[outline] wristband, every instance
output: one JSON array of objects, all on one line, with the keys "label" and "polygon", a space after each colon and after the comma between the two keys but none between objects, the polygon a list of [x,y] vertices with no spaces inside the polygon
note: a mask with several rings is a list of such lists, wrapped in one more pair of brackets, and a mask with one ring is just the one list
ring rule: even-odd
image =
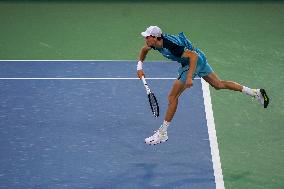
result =
[{"label": "wristband", "polygon": [[143,62],[142,61],[138,61],[137,66],[137,71],[140,70],[144,69],[142,67]]}]

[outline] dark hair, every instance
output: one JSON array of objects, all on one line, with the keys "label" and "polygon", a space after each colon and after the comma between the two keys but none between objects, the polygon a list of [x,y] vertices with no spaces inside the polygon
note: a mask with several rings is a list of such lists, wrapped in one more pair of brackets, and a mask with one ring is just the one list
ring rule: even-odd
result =
[{"label": "dark hair", "polygon": [[162,39],[162,35],[161,37],[158,37],[150,35],[151,37],[156,38],[158,39],[156,40],[161,40]]}]

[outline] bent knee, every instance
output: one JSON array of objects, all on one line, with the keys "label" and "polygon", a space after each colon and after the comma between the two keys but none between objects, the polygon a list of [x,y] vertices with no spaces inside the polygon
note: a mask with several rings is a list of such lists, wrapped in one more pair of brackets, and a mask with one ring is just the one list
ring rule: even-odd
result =
[{"label": "bent knee", "polygon": [[213,87],[217,90],[224,89],[225,87],[225,86],[222,81],[218,81],[220,82],[217,82],[211,85]]}]

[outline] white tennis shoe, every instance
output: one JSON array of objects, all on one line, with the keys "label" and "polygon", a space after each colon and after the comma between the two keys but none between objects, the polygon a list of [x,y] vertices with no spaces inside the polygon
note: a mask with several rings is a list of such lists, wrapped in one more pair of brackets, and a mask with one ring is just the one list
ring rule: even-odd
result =
[{"label": "white tennis shoe", "polygon": [[154,145],[162,143],[167,141],[168,139],[167,131],[163,131],[160,129],[156,131],[153,132],[155,133],[151,136],[145,139],[145,143],[150,145]]}]

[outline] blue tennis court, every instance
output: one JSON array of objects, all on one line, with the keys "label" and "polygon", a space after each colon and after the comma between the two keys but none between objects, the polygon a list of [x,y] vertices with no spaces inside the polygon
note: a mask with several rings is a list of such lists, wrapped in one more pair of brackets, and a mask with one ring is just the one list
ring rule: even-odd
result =
[{"label": "blue tennis court", "polygon": [[179,102],[179,107],[168,132],[169,140],[165,143],[154,146],[149,146],[144,143],[144,139],[152,134],[161,124],[167,105],[167,95],[177,74],[178,64],[171,62],[146,62],[144,68],[149,86],[155,94],[159,102],[161,114],[160,118],[153,118],[142,82],[136,78],[136,61],[0,61],[0,188],[24,189],[22,188],[55,189],[69,188],[74,189],[124,189],[128,188],[139,189],[151,188],[176,189],[207,189],[224,188],[218,149],[214,127],[214,119],[206,112],[207,102],[212,112],[208,86],[200,79],[194,80],[194,87],[184,93]]}]

